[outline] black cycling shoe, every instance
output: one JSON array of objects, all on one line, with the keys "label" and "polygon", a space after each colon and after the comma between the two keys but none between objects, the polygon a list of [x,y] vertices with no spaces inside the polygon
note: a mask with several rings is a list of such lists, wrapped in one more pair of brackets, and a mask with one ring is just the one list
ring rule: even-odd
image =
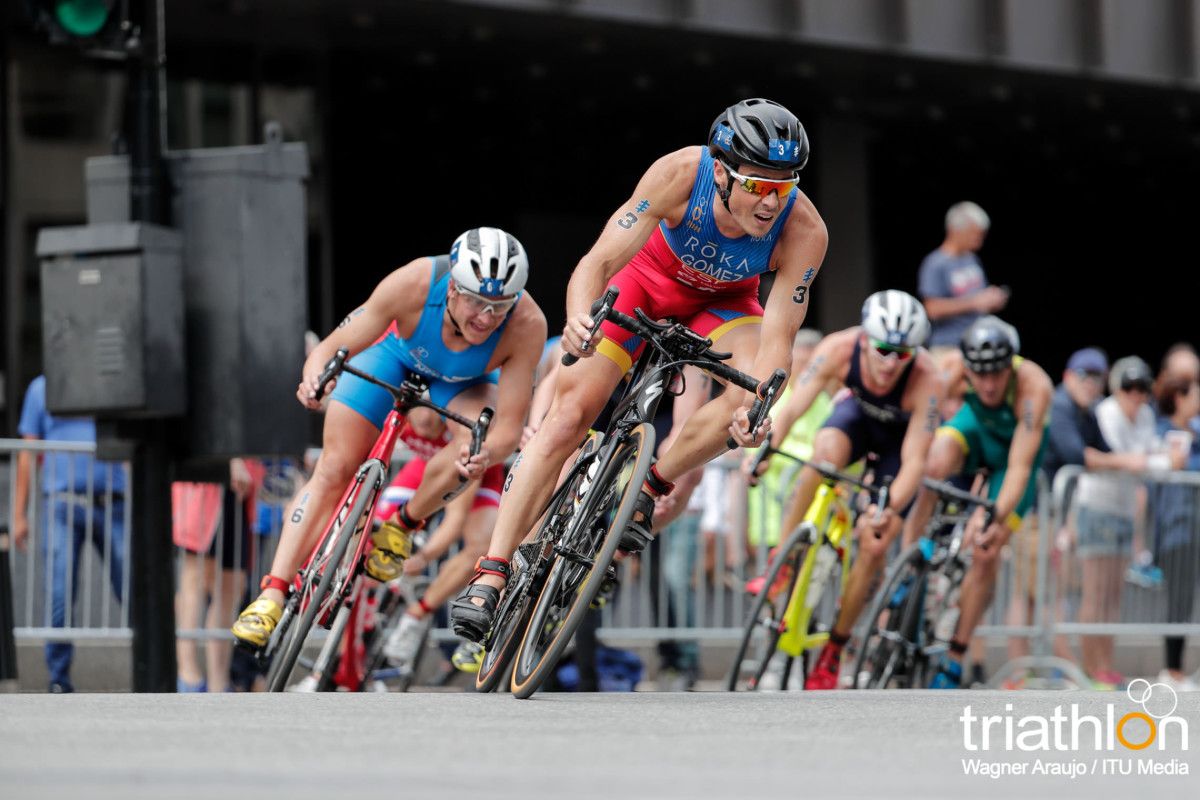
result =
[{"label": "black cycling shoe", "polygon": [[643,489],[635,502],[633,517],[622,534],[618,549],[632,555],[642,552],[654,537],[652,526],[652,516],[654,511],[655,499]]},{"label": "black cycling shoe", "polygon": [[[475,574],[467,587],[452,603],[450,609],[450,622],[452,629],[457,636],[473,642],[479,642],[485,638],[491,629],[500,597],[500,590],[493,587],[475,582],[484,574],[490,574],[503,578],[507,584],[509,576],[509,564],[507,560],[491,557],[481,557],[477,563]],[[481,604],[473,603],[473,597],[482,600]]]}]

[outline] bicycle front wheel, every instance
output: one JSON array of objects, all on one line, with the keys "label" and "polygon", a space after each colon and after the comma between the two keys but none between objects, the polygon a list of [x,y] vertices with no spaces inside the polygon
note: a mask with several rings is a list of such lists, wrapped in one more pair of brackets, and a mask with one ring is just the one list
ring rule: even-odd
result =
[{"label": "bicycle front wheel", "polygon": [[[726,691],[752,691],[758,689],[765,671],[773,657],[785,658],[783,654],[777,654],[776,647],[785,625],[785,615],[789,600],[794,591],[808,547],[808,529],[804,525],[795,529],[769,565],[764,582],[752,604],[735,657],[726,678]],[[792,576],[783,587],[776,584],[789,568]],[[785,674],[791,670],[788,663]]]},{"label": "bicycle front wheel", "polygon": [[341,574],[343,587],[349,582],[357,565],[349,563],[350,546],[358,534],[362,534],[374,505],[375,498],[384,478],[383,466],[377,463],[370,463],[358,484],[355,492],[341,508],[350,507],[333,534],[333,542],[328,558],[314,558],[303,572],[301,579],[301,592],[316,583],[316,587],[307,598],[307,603],[297,621],[287,632],[287,637],[276,657],[278,663],[273,662],[271,679],[268,683],[268,691],[279,692],[285,689],[311,629],[322,609],[332,612],[328,607],[334,578]]},{"label": "bicycle front wheel", "polygon": [[[520,545],[518,549],[525,561],[525,567],[515,574],[499,605],[492,630],[484,641],[485,653],[480,669],[476,677],[476,689],[480,692],[492,692],[505,683],[511,684],[512,661],[549,568],[549,560],[546,556],[547,545],[559,538],[559,533],[571,521],[577,489],[586,475],[577,465],[568,475],[567,480],[557,488],[541,518],[536,534],[530,542]],[[581,449],[580,459],[596,450],[601,440],[600,434],[592,433]]]},{"label": "bicycle front wheel", "polygon": [[655,430],[647,423],[641,423],[598,466],[595,480],[589,488],[564,535],[555,543],[556,557],[536,602],[516,656],[511,685],[514,696],[522,699],[530,697],[552,673],[598,593],[605,574],[615,555],[623,532],[634,514],[634,505],[654,459]]},{"label": "bicycle front wheel", "polygon": [[924,588],[927,564],[918,542],[906,549],[888,571],[867,615],[867,626],[861,641],[854,668],[854,686],[859,689],[905,688],[911,684],[917,647],[916,630]]}]

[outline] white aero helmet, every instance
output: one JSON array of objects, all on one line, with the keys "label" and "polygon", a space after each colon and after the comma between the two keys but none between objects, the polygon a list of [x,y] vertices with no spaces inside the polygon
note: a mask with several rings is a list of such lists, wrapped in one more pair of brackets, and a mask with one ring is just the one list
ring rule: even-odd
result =
[{"label": "white aero helmet", "polygon": [[480,227],[467,230],[455,240],[450,252],[451,275],[457,285],[470,292],[489,297],[515,296],[524,288],[528,277],[528,262],[525,250],[517,239],[503,230],[492,227]]},{"label": "white aero helmet", "polygon": [[870,338],[898,347],[916,347],[925,344],[930,332],[930,324],[922,304],[910,294],[896,290],[885,290],[874,293],[867,298],[862,308],[862,327]]}]

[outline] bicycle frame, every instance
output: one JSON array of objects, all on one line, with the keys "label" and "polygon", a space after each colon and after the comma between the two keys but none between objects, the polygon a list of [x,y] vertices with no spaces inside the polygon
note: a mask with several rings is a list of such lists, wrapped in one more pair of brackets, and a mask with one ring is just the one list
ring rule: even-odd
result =
[{"label": "bicycle frame", "polygon": [[[398,388],[359,370],[347,363],[349,352],[341,348],[327,365],[318,381],[316,396],[320,397],[338,374],[345,372],[387,390],[393,397],[393,407],[384,420],[379,435],[349,484],[315,545],[297,572],[285,603],[284,616],[267,646],[259,655],[264,662],[273,659],[283,640],[284,620],[307,613],[314,592],[324,592],[312,623],[328,629],[333,626],[339,609],[348,614],[347,602],[361,574],[370,539],[364,534],[370,524],[379,495],[388,478],[391,461],[405,414],[414,407],[426,407],[472,431],[471,453],[478,453],[495,411],[485,407],[475,423],[461,415],[431,403],[422,396],[427,387],[424,376],[410,374]],[[363,508],[352,534],[352,546],[349,551],[336,543],[344,538],[337,535],[346,523],[347,517],[355,507]],[[341,560],[330,580],[323,577],[336,552]],[[318,662],[325,661],[339,637],[330,637]],[[363,492],[368,492],[365,504],[360,505]],[[443,501],[451,499],[457,491],[443,496]],[[462,478],[458,492],[468,484]],[[369,476],[375,476],[369,485],[364,485]],[[328,590],[319,587],[318,583],[327,583]],[[349,558],[344,557],[345,552],[353,552]],[[305,586],[306,575],[311,585]]]},{"label": "bicycle frame", "polygon": [[841,570],[838,594],[839,598],[849,575],[850,560],[847,556],[848,538],[853,529],[853,515],[843,494],[836,481],[823,479],[800,527],[809,529],[809,544],[798,577],[793,583],[793,590],[784,614],[784,628],[775,648],[795,658],[806,650],[822,646],[828,641],[828,631],[810,632],[810,622],[814,607],[807,602],[810,579],[821,546],[826,540],[837,552]]}]

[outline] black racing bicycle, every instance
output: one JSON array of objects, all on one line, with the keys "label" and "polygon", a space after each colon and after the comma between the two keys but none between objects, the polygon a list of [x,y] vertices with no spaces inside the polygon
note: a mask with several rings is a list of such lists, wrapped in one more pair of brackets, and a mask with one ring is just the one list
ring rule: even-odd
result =
[{"label": "black racing bicycle", "polygon": [[[652,421],[663,395],[673,391],[684,366],[693,365],[726,382],[757,395],[749,412],[750,431],[756,433],[787,378],[780,368],[764,383],[724,363],[732,355],[711,350],[712,342],[677,322],[657,323],[638,308],[632,318],[612,308],[619,291],[612,286],[592,307],[594,331],[605,319],[641,337],[646,345],[605,430],[588,435],[567,475],[551,497],[530,540],[519,546],[513,560],[513,571],[489,634],[484,638],[485,655],[476,680],[479,691],[494,691],[511,668],[510,686],[516,698],[530,698],[554,670],[603,586],[616,579],[613,563],[623,532],[633,517],[635,503],[654,460],[656,440]],[[564,366],[575,362],[573,356],[563,355]],[[732,437],[726,444],[737,447]]]},{"label": "black racing bicycle", "polygon": [[933,676],[931,671],[941,654],[946,651],[957,621],[959,588],[969,565],[969,556],[962,550],[967,521],[978,506],[985,511],[984,527],[993,519],[994,507],[985,497],[967,492],[944,482],[924,478],[922,484],[937,495],[937,504],[923,536],[904,550],[888,570],[869,610],[854,669],[855,688],[926,688]]}]

